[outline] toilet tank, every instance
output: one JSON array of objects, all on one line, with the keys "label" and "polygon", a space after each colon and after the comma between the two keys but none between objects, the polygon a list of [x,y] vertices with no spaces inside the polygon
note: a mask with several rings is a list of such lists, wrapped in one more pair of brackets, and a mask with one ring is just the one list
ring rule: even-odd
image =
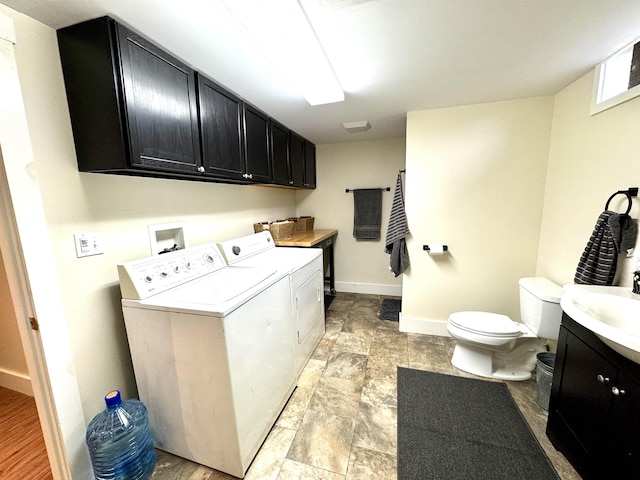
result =
[{"label": "toilet tank", "polygon": [[557,340],[561,321],[562,313],[560,305],[560,298],[562,294],[562,287],[545,278],[539,277],[521,278],[519,282],[521,320],[540,338]]}]

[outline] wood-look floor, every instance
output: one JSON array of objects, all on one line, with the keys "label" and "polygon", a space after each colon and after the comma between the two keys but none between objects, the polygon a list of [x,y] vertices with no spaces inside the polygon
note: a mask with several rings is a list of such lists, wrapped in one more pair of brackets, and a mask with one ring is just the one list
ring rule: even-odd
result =
[{"label": "wood-look floor", "polygon": [[48,459],[34,398],[0,386],[0,480],[46,480],[53,479]]}]

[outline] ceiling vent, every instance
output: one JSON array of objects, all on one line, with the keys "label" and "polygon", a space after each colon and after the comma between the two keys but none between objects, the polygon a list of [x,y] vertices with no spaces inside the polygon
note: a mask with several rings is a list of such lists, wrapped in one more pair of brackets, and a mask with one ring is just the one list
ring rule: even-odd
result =
[{"label": "ceiling vent", "polygon": [[343,127],[350,133],[355,133],[367,131],[372,127],[369,121],[359,121],[357,122],[343,123]]}]

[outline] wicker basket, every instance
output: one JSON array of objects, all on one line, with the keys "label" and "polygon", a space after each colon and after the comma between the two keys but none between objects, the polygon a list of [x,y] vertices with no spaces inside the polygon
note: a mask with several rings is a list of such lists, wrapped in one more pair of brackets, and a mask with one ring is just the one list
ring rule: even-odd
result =
[{"label": "wicker basket", "polygon": [[294,222],[294,232],[304,231],[308,231],[313,230],[314,222],[314,217],[310,216],[303,216],[299,217],[292,217],[287,220]]},{"label": "wicker basket", "polygon": [[259,233],[265,230],[269,230],[269,222],[258,222],[260,223],[253,223],[254,233]]},{"label": "wicker basket", "polygon": [[261,232],[265,230],[269,230],[272,236],[275,241],[280,240],[290,239],[294,228],[294,222],[287,220],[278,220],[274,222],[262,222],[254,224],[254,232],[257,233]]},{"label": "wicker basket", "polygon": [[286,220],[282,221],[277,221],[270,224],[269,228],[272,236],[275,241],[280,240],[290,239],[294,228],[294,222]]}]

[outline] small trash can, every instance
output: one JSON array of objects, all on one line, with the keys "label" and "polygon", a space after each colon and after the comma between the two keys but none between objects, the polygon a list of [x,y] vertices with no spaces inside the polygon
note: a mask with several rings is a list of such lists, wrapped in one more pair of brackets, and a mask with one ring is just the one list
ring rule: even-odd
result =
[{"label": "small trash can", "polygon": [[537,386],[537,404],[546,411],[548,411],[550,396],[556,354],[549,352],[542,352],[537,354],[536,378]]}]

